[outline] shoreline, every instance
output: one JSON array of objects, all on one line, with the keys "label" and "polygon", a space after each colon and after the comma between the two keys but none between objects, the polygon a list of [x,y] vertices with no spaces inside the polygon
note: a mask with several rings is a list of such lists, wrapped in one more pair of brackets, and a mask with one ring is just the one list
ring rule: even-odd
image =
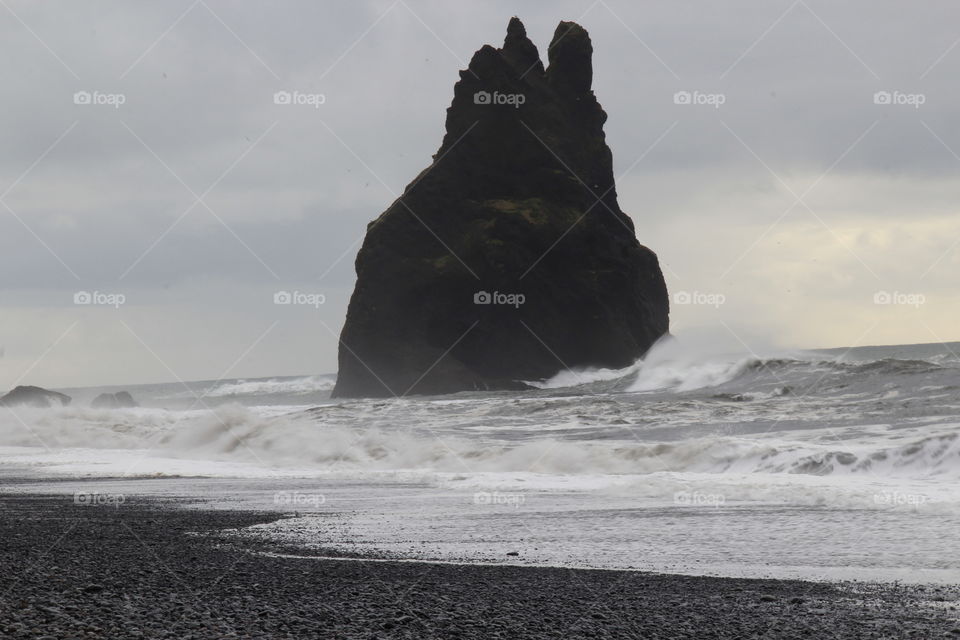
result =
[{"label": "shoreline", "polygon": [[[627,527],[608,528],[626,509],[637,510],[636,502],[610,504],[594,512],[589,523],[575,517],[582,498],[577,492],[536,492],[533,488],[522,494],[533,506],[532,520],[515,508],[478,509],[470,488],[436,490],[430,483],[415,481],[355,484],[329,478],[169,476],[86,476],[55,474],[20,466],[0,469],[0,487],[6,486],[6,493],[25,496],[55,494],[68,501],[76,495],[94,501],[135,498],[205,510],[230,510],[271,514],[273,523],[242,532],[267,547],[280,548],[294,557],[361,558],[367,560],[454,565],[503,566],[659,573],[700,577],[788,580],[805,582],[903,584],[926,586],[960,584],[952,543],[928,535],[914,538],[890,537],[893,532],[905,534],[925,524],[919,512],[821,509],[814,505],[777,505],[769,509],[734,507],[721,510],[688,508],[665,509],[660,505],[643,505],[644,513]],[[893,539],[924,545],[930,551],[917,557],[896,555],[905,546],[886,542]],[[679,515],[687,525],[674,530],[670,520]],[[934,523],[952,530],[946,517]],[[703,535],[689,522],[705,524]],[[295,495],[320,502],[290,500]],[[736,532],[736,541],[726,542],[729,532]],[[581,532],[590,543],[579,542]]]},{"label": "shoreline", "polygon": [[285,549],[231,531],[284,517],[284,513],[183,508],[181,500],[131,497],[121,506],[84,506],[61,494],[1,493],[0,502],[0,634],[14,638],[225,638],[377,637],[450,638],[629,637],[644,638],[794,638],[909,638],[960,637],[960,590],[956,586],[871,583],[827,583],[790,580],[703,577],[631,571],[434,563],[356,558],[294,556]]}]

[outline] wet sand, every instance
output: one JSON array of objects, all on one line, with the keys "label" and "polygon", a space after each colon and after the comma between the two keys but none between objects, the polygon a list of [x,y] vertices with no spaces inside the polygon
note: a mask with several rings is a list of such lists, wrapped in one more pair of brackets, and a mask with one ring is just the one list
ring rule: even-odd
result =
[{"label": "wet sand", "polygon": [[635,572],[504,566],[482,566],[288,557],[306,552],[274,547],[253,537],[236,537],[229,530],[278,519],[278,513],[182,508],[176,500],[126,498],[122,505],[77,505],[72,496],[0,494],[0,637],[21,638],[800,638],[960,638],[960,589],[955,587],[710,578]]}]

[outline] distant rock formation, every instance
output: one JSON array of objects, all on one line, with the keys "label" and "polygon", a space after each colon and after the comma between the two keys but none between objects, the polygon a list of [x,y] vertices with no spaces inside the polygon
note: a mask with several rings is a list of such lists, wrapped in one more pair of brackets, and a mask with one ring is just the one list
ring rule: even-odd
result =
[{"label": "distant rock formation", "polygon": [[91,406],[94,408],[106,408],[110,409],[123,408],[134,408],[140,406],[127,391],[122,391],[115,393],[103,393],[99,395],[92,401]]},{"label": "distant rock formation", "polygon": [[27,406],[39,408],[47,408],[53,406],[65,406],[69,405],[71,401],[71,397],[61,393],[47,390],[36,386],[18,386],[2,397],[0,397],[0,406]]},{"label": "distant rock formation", "polygon": [[465,390],[525,388],[521,381],[547,378],[567,367],[625,367],[641,356],[668,330],[669,298],[656,255],[637,241],[632,220],[618,206],[610,153],[602,127],[607,117],[592,92],[592,43],[586,31],[574,22],[560,22],[550,46],[546,70],[519,19],[511,19],[502,49],[483,46],[460,75],[446,119],[446,135],[433,161],[370,226],[356,260],[357,281],[341,336],[338,376],[333,396],[381,396],[448,393]]}]

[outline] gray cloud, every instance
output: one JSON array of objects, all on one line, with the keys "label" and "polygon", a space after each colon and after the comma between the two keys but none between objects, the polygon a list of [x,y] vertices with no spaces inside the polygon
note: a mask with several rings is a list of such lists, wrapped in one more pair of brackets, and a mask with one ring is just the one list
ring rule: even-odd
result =
[{"label": "gray cloud", "polygon": [[[0,193],[29,171],[3,198],[14,213],[0,209],[0,293],[5,299],[0,341],[8,347],[0,386],[14,381],[79,315],[69,298],[76,289],[123,290],[132,302],[122,311],[159,342],[183,379],[215,375],[210,359],[238,357],[264,325],[279,317],[283,339],[236,367],[235,376],[333,371],[337,341],[310,316],[278,316],[266,295],[281,287],[329,291],[323,319],[337,333],[353,279],[352,262],[364,229],[429,161],[439,143],[457,72],[483,43],[500,44],[508,17],[520,15],[543,55],[559,19],[578,19],[594,37],[595,91],[610,116],[606,131],[615,157],[622,207],[636,218],[639,238],[660,253],[672,289],[723,290],[731,301],[725,309],[675,308],[676,331],[716,330],[720,321],[751,342],[797,346],[854,342],[877,312],[868,299],[877,288],[911,287],[948,301],[957,260],[950,247],[960,234],[951,219],[960,190],[955,176],[960,163],[960,95],[952,80],[960,70],[956,4],[942,0],[910,8],[898,2],[653,3],[591,2],[302,2],[237,4],[210,0],[205,3],[7,2],[21,20],[0,9],[0,35],[3,39]],[[123,326],[85,316],[76,340],[51,351],[33,371],[44,384],[146,381],[170,374],[139,362],[143,346],[125,340],[116,355],[101,346]],[[923,341],[948,332],[945,318],[954,308],[943,302],[911,317],[884,317],[884,341]],[[273,104],[273,93],[282,90],[325,95],[322,107]],[[73,104],[75,91],[124,94],[122,107]],[[874,104],[875,91],[924,95],[921,107]],[[721,107],[674,104],[677,91],[724,95]],[[195,327],[230,322],[232,331],[204,334]],[[804,205],[783,213],[812,184]],[[212,185],[202,204],[187,208]]]}]

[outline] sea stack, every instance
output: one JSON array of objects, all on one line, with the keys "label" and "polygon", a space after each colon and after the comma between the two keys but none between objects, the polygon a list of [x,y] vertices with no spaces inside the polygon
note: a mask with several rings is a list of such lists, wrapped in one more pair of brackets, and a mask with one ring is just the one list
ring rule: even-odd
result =
[{"label": "sea stack", "polygon": [[18,386],[0,398],[0,406],[10,407],[19,406],[27,406],[37,408],[47,408],[56,406],[63,407],[68,406],[72,400],[70,396],[57,392],[34,386]]},{"label": "sea stack", "polygon": [[90,407],[104,409],[135,408],[140,406],[134,399],[128,391],[121,391],[116,393],[103,393],[94,398]]},{"label": "sea stack", "polygon": [[526,388],[524,382],[548,378],[567,368],[629,366],[668,331],[669,297],[656,255],[637,241],[632,220],[618,206],[611,155],[603,130],[607,116],[592,92],[592,44],[587,31],[574,22],[560,22],[549,48],[546,69],[519,19],[512,18],[502,48],[483,46],[460,75],[446,119],[446,135],[432,162],[369,228],[356,260],[357,280],[340,340],[338,377],[334,397],[375,397]]}]

